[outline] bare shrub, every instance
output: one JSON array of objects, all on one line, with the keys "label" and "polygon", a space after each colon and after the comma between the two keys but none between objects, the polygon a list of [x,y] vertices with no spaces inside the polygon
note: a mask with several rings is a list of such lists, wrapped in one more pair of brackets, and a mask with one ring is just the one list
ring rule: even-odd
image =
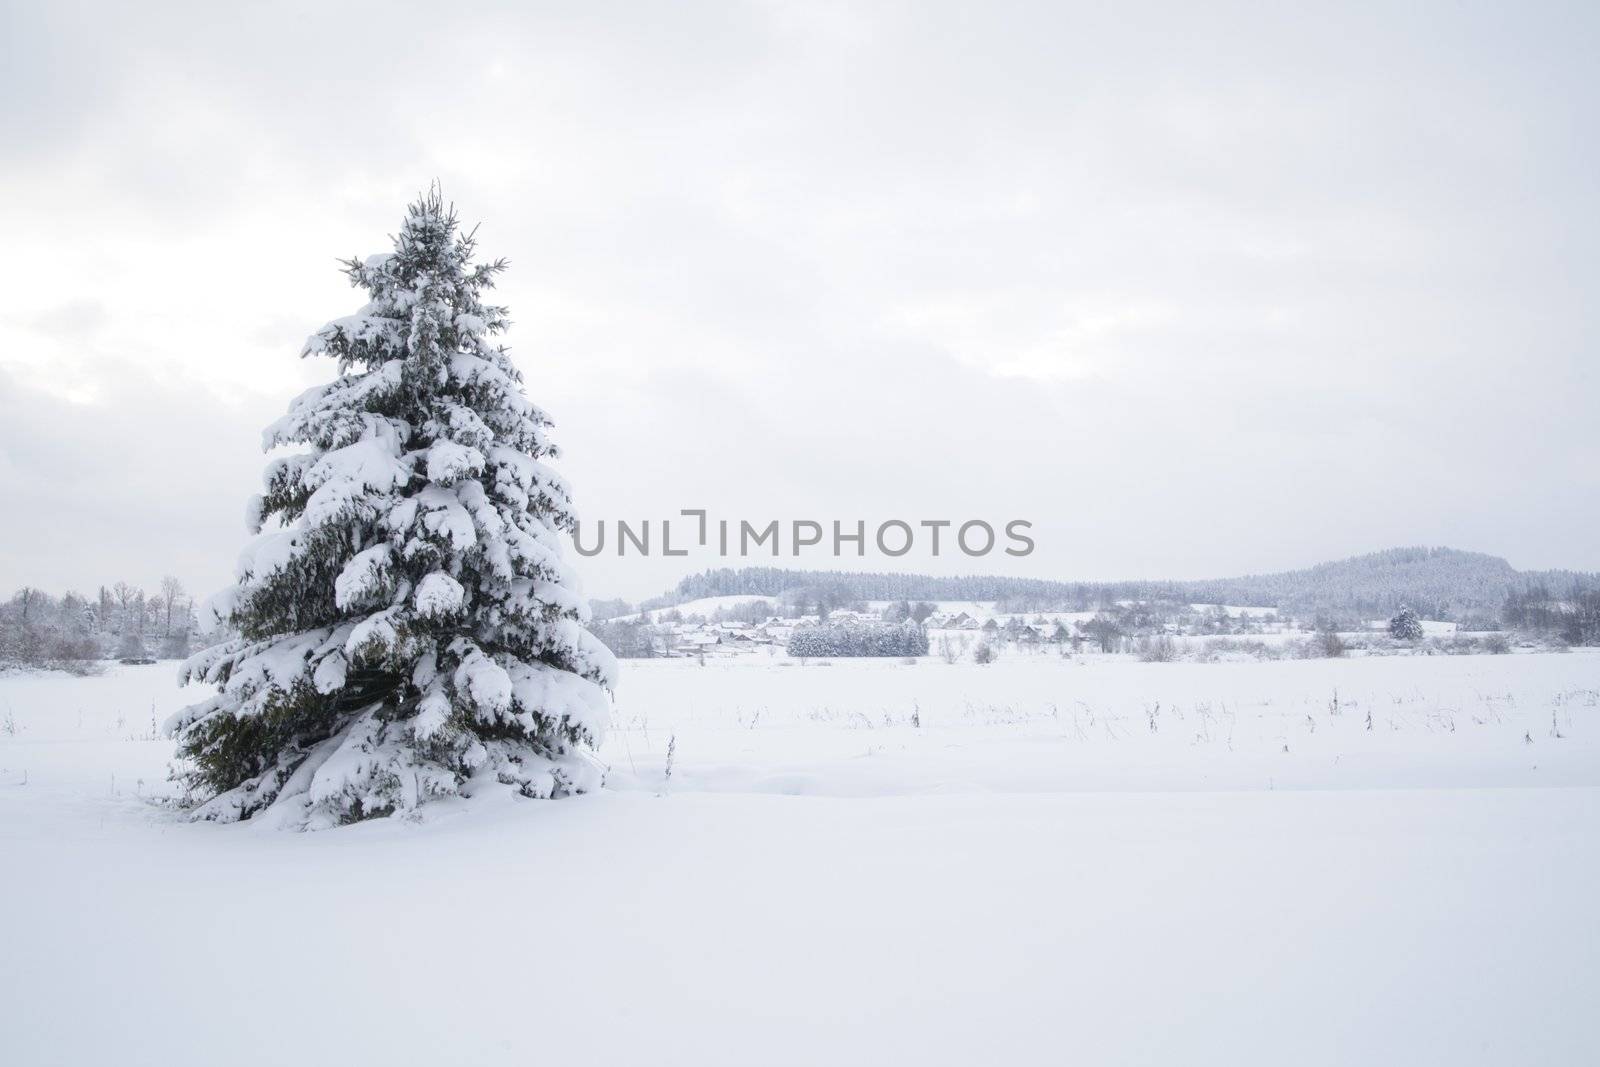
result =
[{"label": "bare shrub", "polygon": [[952,664],[957,662],[966,648],[966,640],[947,633],[940,636],[938,644],[938,653],[945,663]]},{"label": "bare shrub", "polygon": [[1338,633],[1330,630],[1322,630],[1313,635],[1309,640],[1296,643],[1291,650],[1296,658],[1306,659],[1317,658],[1336,658],[1343,657],[1349,648]]}]

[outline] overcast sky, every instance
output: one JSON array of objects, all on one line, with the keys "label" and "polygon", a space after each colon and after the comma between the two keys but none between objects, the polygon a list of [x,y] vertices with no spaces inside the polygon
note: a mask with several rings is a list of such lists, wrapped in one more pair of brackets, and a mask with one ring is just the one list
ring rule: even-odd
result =
[{"label": "overcast sky", "polygon": [[[692,506],[729,518],[1033,520],[1038,549],[1030,558],[866,560],[864,566],[1089,578],[1214,576],[1279,569],[1401,544],[1445,544],[1506,555],[1516,566],[1600,569],[1600,385],[1595,372],[1600,225],[1596,5],[1330,5],[1318,15],[1267,4],[429,4],[20,4],[4,0],[0,40],[0,514],[0,591],[179,576],[203,593],[228,581],[260,474],[259,430],[333,366],[296,357],[307,333],[360,305],[334,259],[384,250],[409,198],[435,178],[479,230],[482,250],[512,260],[502,291],[531,398],[551,412],[585,519],[658,518]],[[590,594],[642,597],[717,559],[583,560]]]}]

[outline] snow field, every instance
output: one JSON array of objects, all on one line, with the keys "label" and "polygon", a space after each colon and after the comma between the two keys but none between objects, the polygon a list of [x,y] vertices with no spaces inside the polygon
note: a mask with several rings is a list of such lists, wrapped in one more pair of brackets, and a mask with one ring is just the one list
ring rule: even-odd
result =
[{"label": "snow field", "polygon": [[[627,664],[607,749],[611,788],[554,803],[496,796],[442,802],[421,822],[384,821],[315,834],[180,823],[144,798],[161,790],[171,742],[149,738],[150,725],[182,702],[170,666],[118,668],[103,678],[0,676],[0,944],[0,1062],[155,1064],[379,1063],[940,1064],[1589,1064],[1600,1036],[1592,1005],[1600,984],[1600,748],[1600,657],[1572,654],[1187,664],[1013,656],[986,667],[877,660],[782,666],[765,658]],[[670,785],[663,767],[669,739],[677,742]]]}]

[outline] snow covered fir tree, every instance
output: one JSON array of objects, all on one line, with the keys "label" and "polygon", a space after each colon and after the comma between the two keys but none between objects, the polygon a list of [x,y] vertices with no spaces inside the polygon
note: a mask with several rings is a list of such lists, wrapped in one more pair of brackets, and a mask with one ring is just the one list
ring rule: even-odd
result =
[{"label": "snow covered fir tree", "polygon": [[411,205],[391,253],[346,262],[348,278],[371,296],[367,306],[316,331],[301,354],[336,358],[338,377],[301,395],[263,435],[266,450],[298,449],[271,461],[248,515],[256,535],[239,558],[236,584],[211,606],[241,636],[190,658],[181,675],[220,686],[218,695],[180,711],[167,725],[180,742],[176,773],[191,790],[194,817],[232,822],[268,812],[281,825],[316,828],[413,810],[429,800],[506,788],[528,797],[556,797],[597,788],[605,771],[593,754],[608,721],[616,660],[587,630],[588,609],[558,537],[576,522],[566,484],[543,462],[557,455],[546,415],[525,398],[518,369],[495,339],[508,326],[507,309],[484,302],[505,262],[473,263],[474,241],[435,189]]}]

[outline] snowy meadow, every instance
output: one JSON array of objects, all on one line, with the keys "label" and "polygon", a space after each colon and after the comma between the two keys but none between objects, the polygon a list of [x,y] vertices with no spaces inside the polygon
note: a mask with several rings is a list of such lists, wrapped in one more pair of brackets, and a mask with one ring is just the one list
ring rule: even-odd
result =
[{"label": "snowy meadow", "polygon": [[821,1062],[1580,1063],[1600,1047],[1590,1002],[1600,974],[1600,654],[1387,657],[1223,663],[1140,663],[1127,656],[1009,655],[988,666],[923,659],[795,661],[779,655],[628,663],[605,747],[606,789],[553,803],[497,795],[439,802],[409,820],[380,820],[318,835],[185,822],[166,805],[172,744],[154,729],[195,693],[174,686],[175,663],[115,668],[98,678],[16,672],[0,677],[0,911],[6,927],[0,1063],[270,1063],[311,1047],[314,1062],[503,1062],[816,1063]]}]

